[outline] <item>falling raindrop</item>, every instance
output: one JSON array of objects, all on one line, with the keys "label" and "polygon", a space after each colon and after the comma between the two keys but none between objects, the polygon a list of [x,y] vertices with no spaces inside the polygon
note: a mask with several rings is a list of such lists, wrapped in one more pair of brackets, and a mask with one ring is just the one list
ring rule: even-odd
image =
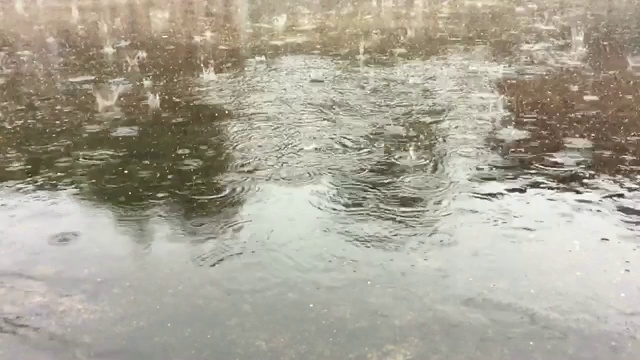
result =
[{"label": "falling raindrop", "polygon": [[147,94],[147,103],[149,107],[149,110],[153,112],[160,109],[160,99],[159,94],[153,94],[149,91]]},{"label": "falling raindrop", "polygon": [[103,112],[113,110],[119,97],[124,90],[124,86],[120,84],[114,86],[106,84],[94,84],[92,90],[97,102],[98,106],[98,112]]}]

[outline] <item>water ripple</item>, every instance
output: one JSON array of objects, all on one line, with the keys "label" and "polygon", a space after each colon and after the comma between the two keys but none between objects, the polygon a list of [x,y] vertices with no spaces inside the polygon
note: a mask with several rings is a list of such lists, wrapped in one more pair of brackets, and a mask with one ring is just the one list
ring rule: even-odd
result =
[{"label": "water ripple", "polygon": [[220,209],[231,208],[236,206],[243,202],[247,194],[257,189],[254,183],[246,180],[242,182],[237,182],[229,183],[220,188],[217,193],[210,193],[206,192],[206,189],[180,190],[174,190],[174,194],[185,196],[197,203],[205,203],[209,206],[213,206]]},{"label": "water ripple", "polygon": [[116,152],[108,150],[96,150],[94,151],[79,151],[75,153],[76,158],[79,163],[90,164],[99,164],[110,161],[116,161],[125,154],[120,152]]}]

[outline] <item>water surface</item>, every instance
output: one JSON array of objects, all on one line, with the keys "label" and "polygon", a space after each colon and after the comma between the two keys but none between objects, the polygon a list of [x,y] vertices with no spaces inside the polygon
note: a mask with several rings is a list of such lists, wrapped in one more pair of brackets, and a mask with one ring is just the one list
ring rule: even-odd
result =
[{"label": "water surface", "polygon": [[[351,359],[635,359],[638,352],[638,249],[636,81],[625,57],[633,52],[632,28],[614,27],[611,18],[558,4],[477,3],[423,7],[422,16],[399,11],[370,15],[359,5],[352,14],[358,20],[345,27],[339,15],[321,6],[291,11],[283,32],[269,24],[272,8],[250,13],[251,24],[205,33],[202,24],[216,20],[216,11],[187,11],[164,16],[157,7],[145,18],[150,4],[124,3],[105,10],[82,2],[77,26],[65,4],[53,8],[65,15],[48,21],[34,5],[19,18],[14,7],[4,7],[3,17],[13,21],[3,29],[3,72],[0,76],[1,145],[0,254],[0,355],[32,359]],[[125,90],[113,110],[99,113],[91,89],[93,83],[120,84]],[[147,91],[161,94],[161,109],[152,112],[146,103]],[[624,25],[628,3],[608,13]],[[108,22],[109,37],[91,24],[91,18]],[[143,49],[148,57],[133,66],[127,59]],[[594,29],[602,17],[610,27],[606,33]],[[216,77],[202,74],[212,60]]]}]

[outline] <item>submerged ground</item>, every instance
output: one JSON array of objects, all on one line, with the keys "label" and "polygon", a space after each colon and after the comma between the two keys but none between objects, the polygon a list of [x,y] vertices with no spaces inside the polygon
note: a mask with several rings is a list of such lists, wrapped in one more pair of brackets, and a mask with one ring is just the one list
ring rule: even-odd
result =
[{"label": "submerged ground", "polygon": [[[248,25],[220,10],[224,4],[184,3],[170,11],[158,4],[131,1],[102,6],[81,1],[75,10],[68,3],[3,5],[0,98],[0,358],[44,359],[638,359],[640,285],[635,275],[640,271],[638,185],[639,87],[633,64],[637,36],[634,5],[618,3],[575,9],[565,3],[487,2],[415,3],[416,8],[377,11],[368,4],[254,5],[246,10]],[[92,84],[120,85],[124,90],[114,108],[98,113]],[[160,109],[149,109],[147,92],[160,95]],[[271,20],[286,11],[287,21]],[[205,71],[211,63],[217,75]]]}]

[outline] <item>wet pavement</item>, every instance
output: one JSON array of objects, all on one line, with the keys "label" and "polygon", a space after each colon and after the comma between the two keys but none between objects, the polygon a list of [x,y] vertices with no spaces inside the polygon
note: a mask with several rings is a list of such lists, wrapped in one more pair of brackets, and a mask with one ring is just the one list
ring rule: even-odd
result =
[{"label": "wet pavement", "polygon": [[[190,2],[171,12],[147,2],[130,1],[101,6],[81,1],[76,9],[63,2],[40,8],[35,4],[2,7],[0,74],[0,272],[0,357],[30,359],[635,359],[640,355],[638,305],[640,301],[638,236],[638,88],[635,67],[634,4],[614,3],[611,8],[581,9],[564,3],[452,2],[441,5],[416,3],[413,13],[341,4],[328,12],[327,3],[245,11],[251,21],[221,28],[213,25],[236,17],[219,11],[226,4]],[[159,94],[160,108],[154,107],[149,94]],[[270,17],[287,10],[288,19]]]}]

